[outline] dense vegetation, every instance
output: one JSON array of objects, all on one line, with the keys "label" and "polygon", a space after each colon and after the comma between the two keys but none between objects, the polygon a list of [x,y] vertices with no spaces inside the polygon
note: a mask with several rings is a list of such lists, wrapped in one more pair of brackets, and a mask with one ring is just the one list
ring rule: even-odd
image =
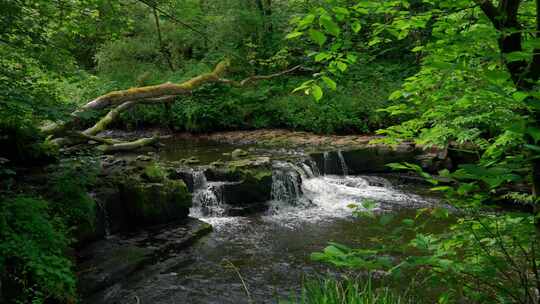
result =
[{"label": "dense vegetation", "polygon": [[[429,287],[425,302],[538,303],[540,284],[537,207],[540,184],[540,115],[538,83],[540,76],[540,2],[527,0],[447,0],[351,1],[346,0],[306,1],[246,1],[146,0],[130,1],[84,0],[57,1],[35,0],[0,0],[0,263],[0,279],[14,294],[4,295],[16,302],[76,302],[76,280],[69,254],[75,232],[84,230],[96,204],[86,193],[94,175],[84,162],[67,165],[43,186],[33,188],[21,182],[28,167],[43,166],[59,158],[59,147],[39,131],[45,122],[67,120],[75,109],[110,91],[170,82],[178,83],[209,71],[224,57],[231,61],[230,78],[240,79],[254,75],[269,75],[300,64],[302,70],[241,88],[218,83],[207,84],[187,96],[177,97],[174,104],[141,105],[121,114],[113,126],[132,130],[150,126],[190,132],[268,128],[283,128],[333,134],[382,134],[385,144],[408,140],[421,144],[469,152],[472,163],[431,175],[413,164],[393,164],[393,168],[417,172],[461,212],[452,216],[445,210],[420,210],[416,218],[404,220],[401,228],[383,237],[394,238],[395,247],[350,248],[334,243],[312,258],[344,268],[387,272],[388,287],[406,273],[416,272],[419,279],[410,284],[419,291]],[[318,303],[316,297],[334,297],[333,304],[348,298],[352,294],[372,294],[355,282],[347,282],[347,291],[330,295],[341,282],[310,283],[300,303]],[[457,218],[451,229],[438,235],[423,232],[427,217]],[[369,201],[356,212],[383,226],[392,219],[369,213]],[[86,112],[79,123],[87,127],[107,112],[99,111]],[[522,212],[492,212],[487,206],[509,206]],[[383,291],[384,303],[401,301],[393,291]],[[401,252],[408,257],[399,261],[388,259],[388,252]]]}]

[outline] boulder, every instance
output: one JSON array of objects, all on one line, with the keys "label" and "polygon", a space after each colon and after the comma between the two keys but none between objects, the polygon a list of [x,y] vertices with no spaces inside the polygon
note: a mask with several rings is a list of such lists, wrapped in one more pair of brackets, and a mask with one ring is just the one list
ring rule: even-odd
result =
[{"label": "boulder", "polygon": [[168,173],[168,178],[172,180],[181,180],[185,183],[188,188],[189,192],[193,193],[195,181],[194,182],[193,170],[188,168],[173,168],[175,169],[170,169]]},{"label": "boulder", "polygon": [[127,216],[130,226],[139,227],[162,224],[180,220],[187,217],[192,203],[191,196],[185,183],[180,180],[166,180],[160,183],[146,183],[131,179],[119,184],[119,189],[120,201]]},{"label": "boulder", "polygon": [[136,234],[124,235],[117,235],[91,244],[80,251],[78,257],[79,291],[84,296],[88,296],[126,279],[139,270],[146,266],[155,262],[168,254],[172,254],[191,245],[200,238],[212,231],[212,227],[208,224],[197,219],[189,218],[182,222],[162,227],[156,230],[141,231]]},{"label": "boulder", "polygon": [[312,153],[310,156],[316,163],[320,171],[325,174],[343,174],[343,161],[345,164],[349,175],[350,174],[380,173],[393,171],[385,164],[396,162],[415,162],[415,158],[422,153],[412,145],[404,144],[396,147],[384,146],[383,145],[369,146],[340,152],[336,151],[321,153]]},{"label": "boulder", "polygon": [[[228,183],[223,185],[223,199],[225,203],[234,206],[251,206],[257,204],[263,204],[271,199],[272,179],[272,171],[268,169],[256,169],[252,170],[245,170],[240,172],[241,176],[241,181],[233,183]],[[264,207],[254,209],[265,209]]]}]

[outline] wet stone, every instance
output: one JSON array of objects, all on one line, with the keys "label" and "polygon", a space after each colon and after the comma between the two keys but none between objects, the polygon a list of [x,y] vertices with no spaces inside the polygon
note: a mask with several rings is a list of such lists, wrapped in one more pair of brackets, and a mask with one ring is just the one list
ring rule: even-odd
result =
[{"label": "wet stone", "polygon": [[80,291],[83,296],[88,296],[124,280],[139,270],[154,263],[170,254],[188,247],[201,237],[209,233],[212,229],[211,225],[196,219],[190,218],[184,222],[166,226],[151,230],[141,231],[137,233],[122,235],[115,235],[103,240],[94,243],[81,250],[78,255],[79,263],[78,270]]}]

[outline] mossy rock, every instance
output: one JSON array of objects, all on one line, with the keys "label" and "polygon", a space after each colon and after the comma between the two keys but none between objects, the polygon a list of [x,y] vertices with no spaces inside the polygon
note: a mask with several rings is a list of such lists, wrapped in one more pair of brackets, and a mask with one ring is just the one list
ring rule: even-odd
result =
[{"label": "mossy rock", "polygon": [[225,203],[235,206],[244,206],[268,202],[271,198],[272,180],[272,171],[269,169],[254,169],[252,170],[240,170],[236,172],[242,179],[238,182],[223,185],[223,196]]},{"label": "mossy rock", "polygon": [[150,182],[158,183],[164,181],[166,178],[166,173],[164,169],[156,163],[152,163],[145,167],[142,176],[144,179]]},{"label": "mossy rock", "polygon": [[248,156],[248,152],[244,150],[240,149],[235,149],[235,150],[231,152],[231,155],[232,159],[240,159],[240,158]]},{"label": "mossy rock", "polygon": [[145,226],[163,224],[184,219],[188,216],[190,207],[192,203],[191,196],[185,183],[180,180],[166,180],[161,183],[145,183],[134,180],[129,180],[120,185],[120,198],[129,221],[132,226]]}]

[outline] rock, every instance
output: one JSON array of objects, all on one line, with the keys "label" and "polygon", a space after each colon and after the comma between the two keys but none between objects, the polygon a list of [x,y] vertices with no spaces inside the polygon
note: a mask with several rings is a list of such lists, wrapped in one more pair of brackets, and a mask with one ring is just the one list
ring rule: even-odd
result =
[{"label": "rock", "polygon": [[147,155],[140,155],[136,157],[136,160],[139,161],[149,161],[153,160],[153,158]]},{"label": "rock", "polygon": [[233,160],[235,159],[239,159],[248,155],[248,152],[244,151],[246,150],[239,149],[235,149],[235,150],[231,152],[231,156]]},{"label": "rock", "polygon": [[[268,169],[254,169],[241,172],[241,181],[233,183],[224,184],[222,189],[223,193],[223,199],[226,204],[237,206],[250,206],[265,203],[271,199],[272,177],[272,172]],[[260,207],[254,209],[265,209]]]},{"label": "rock", "polygon": [[79,255],[80,262],[78,266],[80,293],[84,296],[88,296],[126,279],[144,267],[157,261],[165,255],[173,253],[183,249],[191,245],[201,237],[211,232],[212,228],[209,224],[193,218],[188,218],[183,222],[163,227],[155,231],[143,231],[133,235],[116,235],[108,239],[93,243],[82,250]]},{"label": "rock", "polygon": [[[385,165],[389,163],[400,162],[409,162],[414,161],[416,156],[422,153],[411,145],[404,144],[396,147],[392,147],[379,145],[375,146],[367,146],[363,148],[341,152],[342,157],[348,170],[348,174],[377,173],[390,172],[393,170]],[[310,155],[315,161],[321,173],[328,174],[343,174],[343,170],[340,157],[337,151],[322,153],[313,153]]]},{"label": "rock", "polygon": [[225,166],[225,163],[223,161],[219,160],[213,162],[209,165],[212,167],[221,167]]},{"label": "rock", "polygon": [[356,150],[343,152],[343,156],[351,174],[371,173],[392,172],[393,170],[385,165],[396,162],[403,162],[405,161],[410,162],[419,152],[415,150],[413,146],[405,146],[393,148],[386,146],[374,146]]},{"label": "rock", "polygon": [[235,170],[231,170],[230,168],[222,168],[210,167],[204,170],[204,174],[207,180],[212,182],[215,181],[236,182],[240,181],[242,176],[240,172]]},{"label": "rock", "polygon": [[162,167],[155,163],[152,163],[144,168],[144,172],[142,173],[141,177],[150,182],[157,183],[164,181],[166,178],[166,173]]},{"label": "rock", "polygon": [[185,183],[188,188],[189,192],[193,193],[194,189],[194,181],[193,172],[191,169],[187,168],[177,168],[175,169],[171,169],[168,174],[168,178],[172,180],[181,180]]},{"label": "rock", "polygon": [[142,227],[167,223],[180,220],[187,217],[192,203],[192,198],[185,183],[180,180],[166,180],[161,183],[145,183],[134,180],[127,180],[119,186],[120,201],[126,214],[131,227]]}]

